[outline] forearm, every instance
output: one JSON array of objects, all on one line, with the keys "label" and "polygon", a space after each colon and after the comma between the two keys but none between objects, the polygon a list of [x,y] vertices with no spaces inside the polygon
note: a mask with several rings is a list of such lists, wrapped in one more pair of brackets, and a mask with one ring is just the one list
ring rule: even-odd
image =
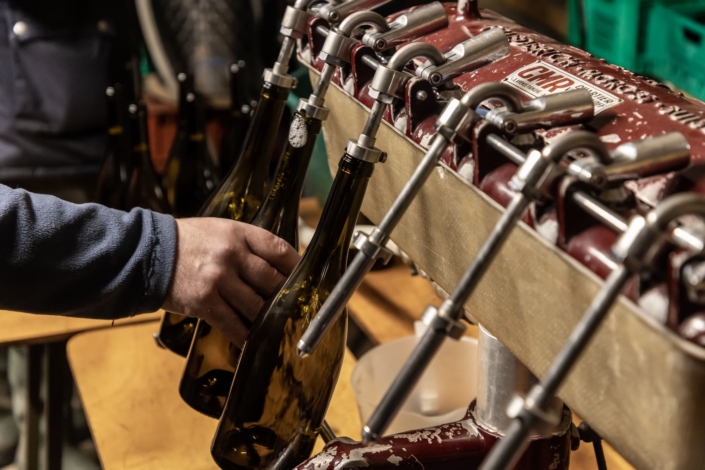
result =
[{"label": "forearm", "polygon": [[172,217],[138,209],[125,213],[93,204],[74,205],[52,197],[33,194],[0,185],[0,309],[96,318],[113,319],[156,310],[163,304],[173,274],[176,249],[176,226]]}]

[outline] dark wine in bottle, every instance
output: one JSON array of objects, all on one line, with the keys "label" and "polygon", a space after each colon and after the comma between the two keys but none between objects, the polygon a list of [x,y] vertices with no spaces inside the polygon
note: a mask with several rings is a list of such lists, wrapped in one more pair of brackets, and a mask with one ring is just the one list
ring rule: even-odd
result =
[{"label": "dark wine in bottle", "polygon": [[108,143],[105,161],[99,177],[94,202],[116,209],[124,209],[126,194],[129,182],[128,177],[131,158],[125,128],[126,106],[122,84],[116,84],[106,89],[108,124]]},{"label": "dark wine in bottle", "polygon": [[317,230],[302,259],[276,295],[269,299],[252,326],[242,352],[232,386],[212,444],[211,452],[217,464],[225,470],[256,469],[291,469],[310,455],[321,426],[341,368],[347,331],[347,313],[340,317],[311,356],[303,360],[297,355],[296,346],[306,328],[341,276],[347,262],[348,248],[366,189],[375,164],[359,160],[346,154],[342,159]]},{"label": "dark wine in bottle", "polygon": [[[237,221],[250,222],[259,208],[267,193],[269,165],[275,144],[275,137],[290,89],[265,82],[252,122],[247,134],[243,148],[237,162],[200,212],[201,216],[228,218]],[[161,344],[180,355],[186,356],[192,341],[196,319],[167,312],[163,317],[158,336]],[[277,123],[275,128],[271,127],[273,122]]]},{"label": "dark wine in bottle", "polygon": [[130,124],[130,144],[132,160],[131,165],[130,183],[127,192],[125,206],[126,210],[136,207],[140,207],[164,213],[170,213],[171,210],[154,169],[150,153],[147,123],[147,111],[144,102],[140,101],[136,104],[131,104],[128,109]]},{"label": "dark wine in bottle", "polygon": [[198,102],[194,89],[192,76],[182,73],[177,76],[179,83],[179,109],[177,134],[172,144],[164,178],[164,185],[168,200],[175,216],[186,217],[196,215],[216,187],[217,179],[216,170],[208,149],[202,110],[198,107]]},{"label": "dark wine in bottle", "polygon": [[[298,249],[298,206],[307,170],[321,126],[321,121],[309,117],[302,111],[298,111],[292,119],[288,141],[279,163],[275,177],[267,197],[254,218],[251,224],[270,231]],[[200,319],[188,355],[179,390],[184,401],[198,411],[215,418],[220,417],[231,385],[241,350],[226,339],[219,330],[212,328],[205,322]]]},{"label": "dark wine in bottle", "polygon": [[244,61],[239,61],[230,65],[230,112],[228,124],[222,139],[219,156],[221,169],[228,170],[235,164],[240,153],[247,131],[250,119],[251,106],[247,95],[245,91],[245,73],[244,68],[246,65]]}]

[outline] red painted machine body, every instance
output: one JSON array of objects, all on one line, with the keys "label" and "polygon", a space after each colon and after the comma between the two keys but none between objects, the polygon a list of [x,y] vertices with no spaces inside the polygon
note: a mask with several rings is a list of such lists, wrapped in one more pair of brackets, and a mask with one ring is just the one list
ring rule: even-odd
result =
[{"label": "red painted machine body", "polygon": [[[625,183],[623,189],[624,200],[609,207],[627,219],[636,213],[644,213],[670,194],[683,191],[705,194],[705,103],[684,96],[657,82],[596,58],[586,52],[535,32],[491,11],[478,9],[475,1],[445,4],[449,17],[449,26],[416,40],[432,44],[445,53],[461,42],[490,28],[502,28],[510,43],[510,54],[482,68],[455,78],[453,84],[463,92],[485,82],[505,82],[520,90],[527,101],[535,97],[576,88],[587,88],[591,93],[596,106],[596,117],[586,125],[538,131],[533,133],[533,148],[539,148],[560,135],[581,128],[596,132],[611,150],[624,143],[674,131],[682,133],[691,145],[691,163],[685,170]],[[523,221],[604,279],[614,267],[609,250],[617,235],[562,199],[571,191],[561,190],[570,184],[558,180],[550,200],[542,206],[535,204]],[[517,166],[491,151],[482,152],[483,139],[477,139],[472,146],[450,147],[442,161],[505,207],[514,193],[508,184]],[[434,124],[445,103],[437,99],[426,81],[414,77],[406,84],[405,101],[388,107],[384,119],[423,148],[428,148],[435,133]],[[373,101],[368,92],[374,71],[362,62],[361,57],[372,52],[367,46],[357,46],[353,53],[352,66],[337,72],[332,80],[364,105],[371,107]],[[311,58],[311,65],[320,70],[323,64],[316,59],[322,43],[321,36],[311,33],[305,57]],[[627,294],[635,302],[650,286],[631,286]],[[670,269],[663,269],[664,275],[658,282],[672,284],[666,274]],[[416,98],[420,90],[432,98],[421,101]],[[310,26],[312,33],[321,20],[313,20]],[[678,325],[670,319],[667,325],[676,331]],[[579,188],[594,193],[591,188]],[[678,318],[670,313],[668,319]]]}]

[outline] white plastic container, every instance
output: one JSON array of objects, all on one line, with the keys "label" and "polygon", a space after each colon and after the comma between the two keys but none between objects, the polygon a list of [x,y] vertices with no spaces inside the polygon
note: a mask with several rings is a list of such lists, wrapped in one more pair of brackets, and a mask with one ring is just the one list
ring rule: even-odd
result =
[{"label": "white plastic container", "polygon": [[[464,337],[459,341],[447,339],[385,433],[392,434],[456,421],[463,418],[469,405],[476,395],[477,385],[477,339]],[[356,398],[362,423],[366,423],[418,341],[418,337],[407,337],[377,346],[360,358],[352,373],[351,382]]]}]

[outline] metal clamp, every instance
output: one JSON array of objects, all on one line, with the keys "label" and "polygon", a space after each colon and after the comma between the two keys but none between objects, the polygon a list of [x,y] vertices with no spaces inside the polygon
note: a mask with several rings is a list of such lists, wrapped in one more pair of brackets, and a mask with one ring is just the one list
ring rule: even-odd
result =
[{"label": "metal clamp", "polygon": [[281,23],[280,32],[283,35],[290,38],[297,39],[303,37],[306,33],[309,20],[314,16],[305,9],[298,9],[293,6],[287,6]]},{"label": "metal clamp", "polygon": [[326,120],[329,114],[329,109],[324,107],[313,104],[307,99],[301,98],[297,107],[297,111],[303,111],[308,117],[322,121]]},{"label": "metal clamp", "polygon": [[423,36],[437,30],[448,26],[448,17],[445,9],[441,3],[436,1],[409,12],[399,17],[392,22],[388,31],[384,32],[377,32],[365,34],[362,39],[362,42],[379,52],[386,50],[416,37]]},{"label": "metal clamp", "polygon": [[499,109],[488,112],[485,119],[507,133],[512,134],[543,128],[549,128],[575,124],[590,121],[594,116],[594,105],[591,95],[587,90],[579,89],[540,97],[523,104],[523,109],[516,111],[505,109]]},{"label": "metal clamp", "polygon": [[355,30],[361,26],[365,25],[369,25],[380,31],[387,31],[389,27],[385,19],[377,13],[369,11],[363,11],[352,14],[342,22],[337,30],[331,30],[327,36],[319,56],[320,59],[331,65],[338,66],[351,61],[351,54],[353,47],[361,42],[350,37]]},{"label": "metal clamp", "polygon": [[448,312],[448,306],[445,304],[449,301],[445,301],[439,309],[434,306],[427,306],[421,317],[422,322],[429,328],[446,332],[447,336],[453,339],[457,340],[461,338],[467,328],[464,323],[452,317]]},{"label": "metal clamp", "polygon": [[508,55],[510,50],[509,43],[503,31],[499,28],[492,28],[455,46],[452,50],[445,54],[445,61],[441,64],[435,64],[427,63],[416,69],[416,76],[427,80],[435,86],[445,83],[460,75],[482,67]]},{"label": "metal clamp", "polygon": [[696,194],[682,193],[667,198],[645,216],[636,216],[631,219],[627,228],[620,236],[612,247],[612,253],[614,258],[631,272],[635,273],[650,266],[655,258],[659,253],[667,237],[671,224],[677,219],[686,215],[697,215],[705,218],[705,198]]},{"label": "metal clamp", "polygon": [[427,59],[434,64],[441,64],[445,59],[442,53],[433,45],[426,43],[412,43],[403,47],[396,52],[389,61],[387,65],[378,67],[371,83],[369,93],[371,97],[378,101],[388,104],[392,103],[395,98],[403,98],[402,93],[405,84],[412,76],[408,73],[402,72],[402,70],[407,63],[415,58],[422,57]]},{"label": "metal clamp", "polygon": [[345,153],[357,159],[372,163],[384,163],[387,158],[387,154],[378,148],[361,146],[356,140],[352,139],[347,142]]},{"label": "metal clamp", "polygon": [[362,253],[369,258],[377,260],[377,259],[381,260],[386,265],[391,259],[394,253],[386,247],[373,242],[369,236],[363,232],[358,231],[353,234],[353,245]]},{"label": "metal clamp", "polygon": [[509,182],[509,186],[513,189],[524,194],[528,197],[534,199],[540,198],[545,183],[554,165],[565,155],[575,150],[585,150],[596,158],[602,163],[609,163],[611,157],[604,143],[593,133],[585,131],[576,131],[562,137],[550,145],[545,147],[542,151],[532,150],[527,154],[526,159]]},{"label": "metal clamp", "polygon": [[276,72],[272,69],[266,68],[263,74],[264,81],[283,88],[295,88],[297,83],[297,79],[291,75],[285,74],[281,74]]}]

